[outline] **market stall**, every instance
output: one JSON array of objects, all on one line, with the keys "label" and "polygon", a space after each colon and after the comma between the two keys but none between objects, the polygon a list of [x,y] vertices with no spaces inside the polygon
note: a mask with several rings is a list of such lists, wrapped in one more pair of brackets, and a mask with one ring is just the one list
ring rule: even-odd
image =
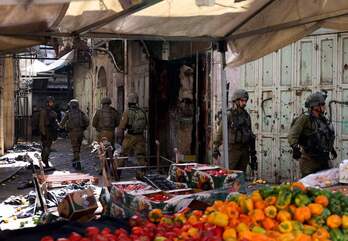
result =
[{"label": "market stall", "polygon": [[[299,182],[272,186],[266,186],[254,191],[248,195],[235,192],[228,195],[220,200],[213,201],[209,205],[198,207],[186,207],[176,212],[169,214],[159,206],[151,211],[145,216],[136,214],[120,223],[127,224],[122,228],[116,228],[111,225],[105,228],[88,227],[84,230],[76,230],[72,233],[64,234],[66,238],[58,241],[69,240],[169,240],[226,240],[231,241],[242,240],[246,241],[257,240],[281,241],[285,240],[308,241],[326,241],[330,240],[337,241],[343,241],[348,240],[348,197],[341,193],[312,187],[306,187]],[[42,240],[49,241],[55,239],[42,233]],[[10,231],[7,235],[11,235]]]}]

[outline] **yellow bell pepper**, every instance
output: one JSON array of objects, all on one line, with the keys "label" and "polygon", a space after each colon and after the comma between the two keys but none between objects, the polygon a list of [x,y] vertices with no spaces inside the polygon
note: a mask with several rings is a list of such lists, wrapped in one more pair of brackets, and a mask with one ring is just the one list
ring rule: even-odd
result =
[{"label": "yellow bell pepper", "polygon": [[279,231],[283,233],[287,233],[292,232],[293,229],[291,221],[284,221],[282,222],[278,225],[278,227]]},{"label": "yellow bell pepper", "polygon": [[247,224],[243,223],[239,223],[236,228],[239,233],[247,231],[249,231],[249,228]]},{"label": "yellow bell pepper", "polygon": [[258,201],[263,200],[263,199],[259,191],[260,190],[255,190],[257,191],[253,191],[251,195],[251,199],[255,202]]},{"label": "yellow bell pepper", "polygon": [[229,240],[233,238],[236,239],[237,237],[237,233],[235,229],[231,228],[227,228],[227,230],[226,228],[223,234],[223,240],[225,241]]},{"label": "yellow bell pepper", "polygon": [[272,206],[267,206],[269,207],[265,208],[265,214],[266,216],[271,218],[275,218],[277,214],[277,208],[275,206],[271,205]]},{"label": "yellow bell pepper", "polygon": [[242,209],[243,213],[249,214],[248,213],[252,211],[253,211],[254,207],[254,205],[252,199],[248,198],[244,198],[240,200],[240,205]]},{"label": "yellow bell pepper", "polygon": [[228,215],[225,214],[221,212],[217,211],[218,212],[214,212],[210,214],[209,213],[208,219],[208,223],[214,224],[214,225],[222,227],[226,227],[228,225],[229,219]]},{"label": "yellow bell pepper", "polygon": [[348,229],[348,215],[343,215],[342,218],[342,224],[343,228]]}]

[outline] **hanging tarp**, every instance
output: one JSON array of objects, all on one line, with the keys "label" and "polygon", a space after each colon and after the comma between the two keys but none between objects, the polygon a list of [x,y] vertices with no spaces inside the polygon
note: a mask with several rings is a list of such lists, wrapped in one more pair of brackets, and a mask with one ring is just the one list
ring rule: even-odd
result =
[{"label": "hanging tarp", "polygon": [[83,27],[91,24],[101,19],[105,18],[123,10],[123,8],[120,2],[116,0],[105,0],[101,1],[97,0],[93,0],[89,1],[75,1],[71,2],[67,11],[64,17],[57,28],[61,32],[72,32],[77,30]]},{"label": "hanging tarp", "polygon": [[[39,4],[29,4],[12,4],[8,1],[0,1],[0,51],[6,51],[20,49],[40,44],[45,42],[45,38],[33,36],[30,34],[37,32],[43,32],[55,27],[61,21],[64,16],[68,6],[68,3],[59,3],[43,4],[42,2]],[[21,34],[29,33],[27,36],[16,37],[15,35],[20,33]],[[1,34],[14,34],[14,36],[1,36]]]},{"label": "hanging tarp", "polygon": [[[239,65],[259,58],[283,47],[302,38],[320,28],[329,28],[344,31],[348,30],[348,15],[341,17],[334,17],[343,14],[348,14],[348,0],[294,0],[290,1],[282,0],[277,0],[270,5],[240,28],[234,35],[249,32],[255,30],[254,34],[250,36],[230,41],[230,45],[235,53],[238,53],[237,58],[231,63],[234,65]],[[257,33],[256,30],[270,28],[276,25],[285,27],[286,23],[296,23],[297,20],[300,23],[311,22],[309,23],[290,28],[285,28],[266,33]],[[318,18],[318,21],[310,21]]]},{"label": "hanging tarp", "polygon": [[[312,32],[321,27],[328,27],[343,30],[348,30],[348,17],[341,17],[333,18],[333,16],[348,12],[348,0],[276,0],[272,1],[266,0],[248,0],[240,2],[236,2],[228,0],[216,0],[214,6],[197,7],[196,0],[166,0],[128,16],[122,17],[100,28],[94,32],[114,33],[130,35],[138,35],[169,36],[201,37],[208,36],[214,38],[226,38],[229,42],[231,48],[237,54],[237,58],[231,63],[234,65],[239,65],[256,59],[272,52],[302,38]],[[319,21],[311,21],[307,24],[301,23],[297,26],[290,28],[285,24],[308,18],[313,18],[318,17]],[[276,25],[284,25],[267,33],[258,31]],[[234,39],[234,36],[251,31],[255,31],[242,38]],[[332,18],[320,20],[329,16]]]},{"label": "hanging tarp", "polygon": [[217,0],[215,4],[211,6],[197,6],[196,0],[165,0],[131,15],[120,18],[98,29],[96,32],[100,32],[126,34],[138,34],[164,36],[174,36],[197,37],[201,36],[222,37],[241,22],[270,0],[248,0],[236,3],[230,0]]},{"label": "hanging tarp", "polygon": [[[231,48],[237,54],[237,58],[233,60],[232,65],[238,65],[253,60],[270,53],[292,42],[302,38],[320,27],[326,27],[341,30],[348,30],[348,0],[249,0],[241,1],[225,0],[205,1],[212,3],[208,6],[202,6],[198,4],[199,0],[164,0],[159,2],[148,0],[142,0],[152,6],[120,16],[116,16],[130,6],[137,3],[141,0],[112,0],[70,1],[70,6],[66,3],[44,4],[38,0],[34,0],[27,4],[7,5],[0,5],[0,32],[29,33],[36,33],[52,31],[56,34],[60,32],[72,37],[78,34],[82,36],[88,34],[103,37],[121,36],[126,38],[136,36],[140,39],[151,36],[164,40],[175,37],[182,37],[186,40],[203,37],[207,40],[217,41],[224,39],[228,41]],[[13,40],[11,48],[27,46],[33,44],[33,40],[27,42],[23,36],[18,43]],[[0,51],[9,49],[0,37]],[[35,41],[44,41],[36,36]],[[78,31],[83,27],[85,31]],[[126,2],[130,5],[125,7]],[[95,23],[99,24],[90,26]]]}]

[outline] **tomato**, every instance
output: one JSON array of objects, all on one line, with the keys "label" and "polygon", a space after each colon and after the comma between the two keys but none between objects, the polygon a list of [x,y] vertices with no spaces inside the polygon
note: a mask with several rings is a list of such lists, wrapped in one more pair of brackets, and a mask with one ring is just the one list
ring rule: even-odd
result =
[{"label": "tomato", "polygon": [[132,228],[132,234],[137,235],[143,235],[144,234],[144,230],[140,227],[136,226]]},{"label": "tomato", "polygon": [[41,238],[41,241],[54,241],[54,238],[51,236],[45,236]]},{"label": "tomato", "polygon": [[91,236],[89,237],[97,235],[99,233],[99,229],[98,228],[94,226],[89,226],[91,227],[87,227],[86,230],[87,236]]},{"label": "tomato", "polygon": [[108,228],[106,227],[100,232],[103,234],[110,234],[111,232],[112,231]]},{"label": "tomato", "polygon": [[116,235],[114,236],[120,239],[120,236],[128,236],[128,233],[125,229],[121,228],[122,229],[117,229],[114,234]]},{"label": "tomato", "polygon": [[61,238],[57,239],[57,241],[69,241],[69,239],[65,238]]},{"label": "tomato", "polygon": [[69,240],[72,241],[81,241],[79,240],[83,237],[81,235],[75,232],[72,232],[69,237]]}]

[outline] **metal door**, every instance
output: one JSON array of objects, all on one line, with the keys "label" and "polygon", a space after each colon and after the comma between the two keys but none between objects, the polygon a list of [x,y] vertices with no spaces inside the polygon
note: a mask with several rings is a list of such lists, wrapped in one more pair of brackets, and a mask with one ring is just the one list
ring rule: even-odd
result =
[{"label": "metal door", "polygon": [[[342,52],[337,48],[338,36],[333,34],[313,37],[308,37],[296,42],[260,59],[244,65],[240,67],[241,87],[246,88],[250,94],[250,102],[248,108],[251,113],[254,131],[257,136],[258,159],[261,177],[272,182],[278,182],[292,180],[299,177],[298,162],[292,159],[291,152],[287,139],[288,131],[293,118],[305,111],[304,106],[305,99],[313,92],[323,89],[328,91],[327,104],[334,97],[339,100],[348,100],[348,36],[342,36],[341,43]],[[338,151],[344,150],[341,154],[342,158],[348,158],[348,125],[343,121],[348,118],[348,106],[335,105],[332,111],[335,122],[342,117],[342,122],[336,125]],[[342,84],[338,82],[339,62],[338,56],[342,56]],[[337,165],[341,158],[332,164]]]}]

